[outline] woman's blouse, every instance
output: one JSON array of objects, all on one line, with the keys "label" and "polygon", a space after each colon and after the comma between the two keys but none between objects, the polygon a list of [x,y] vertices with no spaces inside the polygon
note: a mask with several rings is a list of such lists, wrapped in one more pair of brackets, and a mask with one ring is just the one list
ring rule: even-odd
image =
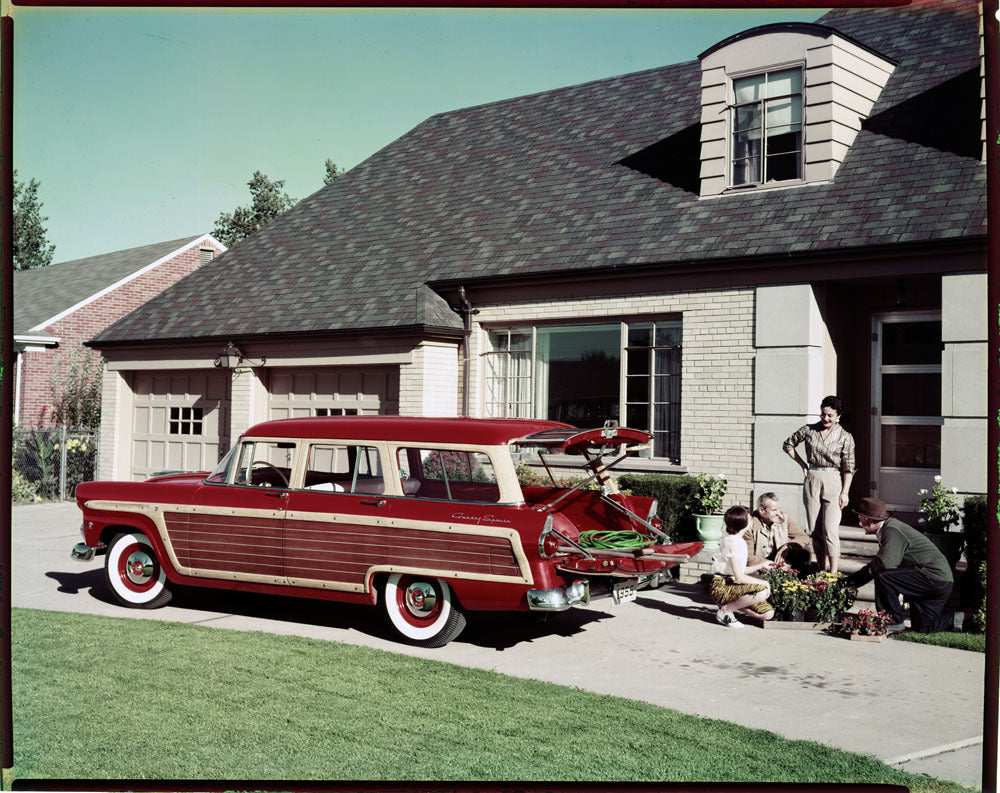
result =
[{"label": "woman's blouse", "polygon": [[843,474],[853,473],[855,469],[855,442],[852,435],[839,424],[835,425],[826,438],[822,436],[823,422],[810,425],[805,425],[788,437],[783,444],[783,450],[787,453],[803,442],[805,443],[807,462],[810,466],[833,468],[837,469]]},{"label": "woman's blouse", "polygon": [[736,558],[742,561],[742,566],[745,571],[747,565],[748,553],[748,546],[745,540],[738,534],[726,534],[722,539],[720,543],[720,551],[721,555],[729,564],[728,574],[734,574],[734,569],[732,565],[732,559]]}]

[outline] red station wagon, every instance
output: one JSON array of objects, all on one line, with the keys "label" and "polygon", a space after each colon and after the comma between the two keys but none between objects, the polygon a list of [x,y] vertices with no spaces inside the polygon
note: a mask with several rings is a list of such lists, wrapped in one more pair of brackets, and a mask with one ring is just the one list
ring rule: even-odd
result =
[{"label": "red station wagon", "polygon": [[[72,557],[86,561],[103,552],[107,579],[114,597],[126,607],[153,608],[168,603],[173,585],[198,586],[380,605],[392,627],[408,642],[431,647],[442,646],[462,631],[467,611],[558,611],[605,596],[619,603],[634,599],[636,590],[661,584],[668,568],[698,552],[701,543],[670,544],[657,517],[655,499],[620,494],[607,469],[650,440],[648,433],[608,424],[592,431],[544,420],[368,416],[288,419],[260,423],[248,430],[212,473],[166,473],[142,482],[89,482],[78,485],[75,496],[83,513],[83,541],[73,549]],[[575,488],[519,485],[512,452],[579,454],[586,476]]]}]

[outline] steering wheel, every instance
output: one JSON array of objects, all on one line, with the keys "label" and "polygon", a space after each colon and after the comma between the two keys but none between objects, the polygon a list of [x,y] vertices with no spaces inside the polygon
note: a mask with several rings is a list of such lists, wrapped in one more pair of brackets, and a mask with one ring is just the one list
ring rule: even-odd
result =
[{"label": "steering wheel", "polygon": [[[278,468],[272,464],[264,460],[257,460],[252,463],[251,469],[256,468],[259,466],[268,468],[278,475],[284,487],[289,488],[289,481],[283,472]],[[262,482],[260,486],[272,486],[268,483]]]}]

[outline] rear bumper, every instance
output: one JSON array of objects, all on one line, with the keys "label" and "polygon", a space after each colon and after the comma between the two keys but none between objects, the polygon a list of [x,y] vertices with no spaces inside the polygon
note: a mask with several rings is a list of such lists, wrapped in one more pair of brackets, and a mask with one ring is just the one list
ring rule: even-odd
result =
[{"label": "rear bumper", "polygon": [[563,611],[575,605],[588,605],[591,601],[610,597],[619,603],[619,592],[615,585],[631,584],[634,590],[658,587],[670,577],[666,570],[659,570],[633,577],[613,576],[586,578],[578,579],[568,586],[541,590],[528,590],[527,597],[529,609],[533,611]]},{"label": "rear bumper", "polygon": [[580,579],[565,587],[557,587],[549,589],[532,589],[527,592],[527,600],[529,609],[533,611],[543,611],[548,612],[565,610],[574,605],[587,605],[591,601],[589,581]]}]

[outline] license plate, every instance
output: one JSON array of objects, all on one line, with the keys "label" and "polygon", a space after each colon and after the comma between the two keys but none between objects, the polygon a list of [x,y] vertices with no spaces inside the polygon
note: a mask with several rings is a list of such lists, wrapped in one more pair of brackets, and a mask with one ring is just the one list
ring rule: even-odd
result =
[{"label": "license plate", "polygon": [[637,597],[637,591],[634,583],[629,582],[627,583],[618,583],[613,586],[612,593],[613,600],[615,604],[619,604],[635,600]]}]

